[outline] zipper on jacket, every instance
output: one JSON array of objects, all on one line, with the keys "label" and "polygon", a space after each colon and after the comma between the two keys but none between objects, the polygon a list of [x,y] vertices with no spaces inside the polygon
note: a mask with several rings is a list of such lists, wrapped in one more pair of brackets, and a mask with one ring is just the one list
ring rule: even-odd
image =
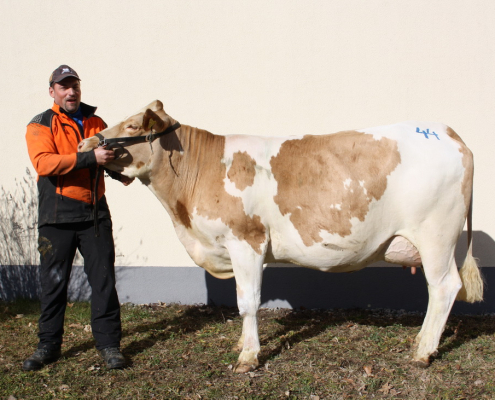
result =
[{"label": "zipper on jacket", "polygon": [[[81,142],[83,137],[84,139],[84,128],[80,126],[74,121],[78,128],[78,130],[77,130],[70,124],[65,123],[61,122],[62,127],[70,127],[75,133],[79,140]],[[90,183],[89,189],[90,193],[90,201],[93,206],[95,202],[94,197],[95,199],[93,184],[94,186],[94,179],[95,173],[91,168],[89,169]],[[62,186],[61,188],[61,194],[62,192]]]}]

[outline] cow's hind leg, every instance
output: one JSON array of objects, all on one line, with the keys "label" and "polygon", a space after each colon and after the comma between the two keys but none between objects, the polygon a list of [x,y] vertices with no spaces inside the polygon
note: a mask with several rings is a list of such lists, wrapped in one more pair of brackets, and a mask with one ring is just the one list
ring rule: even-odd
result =
[{"label": "cow's hind leg", "polygon": [[227,245],[231,258],[236,282],[237,302],[240,314],[243,319],[243,326],[240,340],[235,348],[241,351],[239,356],[238,361],[234,367],[234,372],[240,373],[254,370],[258,365],[258,355],[260,348],[257,317],[261,298],[261,289],[264,255],[264,250],[261,255],[256,252],[245,242],[235,242]]},{"label": "cow's hind leg", "polygon": [[442,253],[440,246],[435,249],[431,249],[421,252],[421,257],[423,261],[423,267],[428,285],[429,300],[427,312],[421,330],[416,338],[415,349],[413,355],[413,363],[422,367],[427,367],[430,363],[430,356],[436,353],[437,348],[449,314],[457,294],[462,285],[454,258],[453,246],[446,251]]}]

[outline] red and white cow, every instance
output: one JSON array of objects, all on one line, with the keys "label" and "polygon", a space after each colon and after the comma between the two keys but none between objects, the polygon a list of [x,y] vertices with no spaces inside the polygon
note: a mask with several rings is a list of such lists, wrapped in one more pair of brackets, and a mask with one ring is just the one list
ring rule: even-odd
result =
[{"label": "red and white cow", "polygon": [[[472,253],[471,204],[473,173],[473,155],[454,131],[441,123],[404,122],[393,125],[318,136],[288,137],[267,137],[242,135],[220,136],[185,125],[151,143],[123,144],[116,148],[117,159],[107,167],[129,177],[137,177],[151,189],[170,215],[179,238],[194,261],[217,278],[236,278],[238,307],[243,318],[243,331],[237,347],[241,352],[235,370],[239,373],[257,368],[260,348],[257,322],[263,267],[268,262],[286,262],[330,272],[356,271],[378,260],[414,267],[422,265],[428,283],[429,301],[426,317],[416,340],[413,361],[426,367],[437,347],[449,313],[456,297],[471,302],[482,300],[483,283]],[[155,101],[125,121],[101,133],[106,138],[146,136],[152,130],[160,132],[177,122],[166,114],[160,101]],[[459,274],[454,257],[454,250],[465,223],[468,216],[468,251],[465,263]],[[89,151],[98,145],[98,138],[89,138],[80,143],[80,151]]]}]

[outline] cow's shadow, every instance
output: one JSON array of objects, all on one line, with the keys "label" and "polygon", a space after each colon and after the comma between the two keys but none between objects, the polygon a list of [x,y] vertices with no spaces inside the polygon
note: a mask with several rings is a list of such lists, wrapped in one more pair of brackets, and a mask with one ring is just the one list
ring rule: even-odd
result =
[{"label": "cow's shadow", "polygon": [[[427,284],[423,274],[419,272],[413,275],[407,270],[389,264],[385,266],[368,268],[352,274],[330,274],[299,267],[275,265],[264,270],[261,301],[263,307],[277,307],[297,310],[301,308],[312,309],[339,309],[342,314],[341,318],[333,318],[331,323],[309,321],[308,325],[300,326],[292,324],[290,314],[281,320],[282,327],[275,334],[261,340],[262,346],[279,337],[284,337],[290,332],[290,339],[294,344],[317,336],[331,325],[336,326],[344,322],[361,323],[357,309],[364,313],[376,309],[426,313],[428,298]],[[486,322],[482,315],[495,312],[495,291],[491,291],[491,283],[495,281],[495,243],[489,235],[480,231],[473,231],[473,251],[475,256],[481,259],[482,271],[485,282],[484,302],[472,304],[462,302],[455,302],[441,340],[437,357],[442,357],[446,354],[481,335],[493,335],[495,331],[494,323]],[[209,304],[236,306],[235,279],[221,280],[214,278],[205,272],[205,277]],[[366,323],[372,325],[389,326],[399,323],[405,326],[417,327],[418,332],[423,322],[424,316],[419,314],[413,317],[392,318],[388,320],[368,318]],[[458,265],[462,265],[467,249],[467,233],[463,231],[456,250],[456,258]],[[284,343],[278,345],[270,350],[262,350],[260,357],[261,363],[276,357],[283,351]]]},{"label": "cow's shadow", "polygon": [[[427,284],[423,274],[418,272],[414,275],[398,266],[383,263],[378,267],[372,266],[354,273],[325,273],[309,269],[281,264],[271,264],[264,270],[261,303],[261,307],[275,308],[274,307],[297,309],[301,307],[321,309],[343,308],[386,309],[426,312],[428,300]],[[474,256],[479,258],[485,281],[484,302],[472,304],[456,301],[451,314],[478,314],[495,312],[495,291],[491,290],[491,283],[495,281],[495,244],[489,235],[480,231],[473,231]],[[208,304],[217,305],[236,306],[235,279],[221,280],[213,277],[205,272]],[[463,231],[456,250],[457,265],[461,266],[466,253],[467,234]]]},{"label": "cow's shadow", "polygon": [[[337,309],[333,310],[279,310],[275,320],[281,327],[268,334],[260,334],[261,351],[259,357],[261,367],[282,354],[287,348],[317,337],[334,328],[339,329],[343,326],[361,325],[386,328],[399,325],[405,327],[414,328],[409,341],[411,343],[423,323],[424,314],[420,313],[396,312],[389,310]],[[133,357],[153,347],[157,343],[176,339],[178,335],[201,331],[205,326],[218,324],[238,316],[238,309],[231,307],[213,307],[205,305],[190,306],[176,317],[140,324],[129,329],[124,329],[123,338],[135,336],[139,337],[124,345],[123,351],[128,361],[128,366],[133,367]],[[482,316],[454,315],[450,317],[442,337],[436,358],[442,358],[457,348],[483,335],[495,335],[495,319]],[[64,350],[64,356],[71,357],[80,352],[85,352],[94,348],[94,341],[88,340]],[[261,309],[260,318],[260,327],[262,331],[265,312]],[[410,346],[403,344],[403,352],[411,351]],[[241,335],[241,324],[238,325],[237,338]],[[225,342],[225,351],[230,351],[230,345]],[[141,339],[136,333],[143,334]]]},{"label": "cow's shadow", "polygon": [[[262,346],[259,359],[261,365],[278,357],[287,348],[319,336],[324,332],[330,329],[345,326],[349,327],[355,324],[386,328],[399,325],[405,327],[414,328],[407,344],[404,345],[403,351],[408,352],[412,351],[412,343],[420,329],[424,319],[424,313],[395,312],[388,310],[380,310],[376,311],[359,309],[340,309],[331,311],[317,310],[297,311],[291,312],[276,321],[283,326],[269,336],[262,336],[260,342]],[[495,317],[488,318],[484,315],[452,315],[447,322],[445,330],[442,334],[437,354],[434,358],[441,358],[467,343],[483,335],[495,335]],[[301,320],[307,317],[307,323],[301,325]],[[271,348],[267,349],[268,344],[278,342],[276,346],[271,345]]]}]

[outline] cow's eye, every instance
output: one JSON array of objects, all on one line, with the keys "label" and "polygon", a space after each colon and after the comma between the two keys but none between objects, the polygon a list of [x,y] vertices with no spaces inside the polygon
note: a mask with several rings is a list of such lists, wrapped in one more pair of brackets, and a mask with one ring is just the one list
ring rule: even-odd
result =
[{"label": "cow's eye", "polygon": [[127,129],[131,130],[133,131],[138,130],[138,126],[130,124],[131,125],[127,125],[126,128]]}]

